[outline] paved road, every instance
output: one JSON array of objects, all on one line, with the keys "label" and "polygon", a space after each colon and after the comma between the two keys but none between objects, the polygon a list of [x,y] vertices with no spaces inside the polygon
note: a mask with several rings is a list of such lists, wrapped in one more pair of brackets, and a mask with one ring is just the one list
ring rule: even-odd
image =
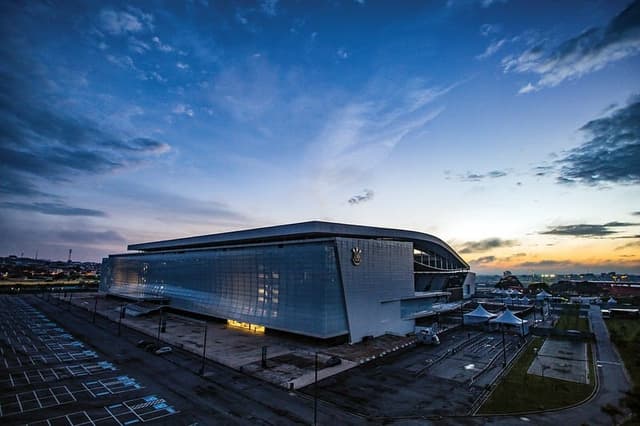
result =
[{"label": "paved road", "polygon": [[[46,315],[62,325],[65,329],[113,362],[125,373],[130,371],[152,390],[163,394],[181,411],[180,415],[172,417],[166,424],[310,424],[313,420],[313,400],[298,393],[290,393],[283,389],[212,362],[207,363],[205,379],[196,374],[201,364],[201,359],[187,352],[176,350],[172,353],[159,357],[145,352],[134,345],[138,340],[150,338],[132,330],[123,328],[122,337],[117,337],[117,324],[98,316],[96,326],[90,322],[90,314],[85,310],[47,302],[35,297],[28,297],[28,301]],[[351,415],[324,403],[319,403],[319,424],[336,424],[345,425],[365,423],[364,419]]]}]

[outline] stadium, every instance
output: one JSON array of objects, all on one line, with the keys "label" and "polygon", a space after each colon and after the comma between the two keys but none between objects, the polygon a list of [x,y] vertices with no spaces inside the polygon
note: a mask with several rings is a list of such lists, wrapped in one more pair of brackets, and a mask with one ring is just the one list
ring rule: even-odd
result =
[{"label": "stadium", "polygon": [[414,331],[416,320],[433,314],[440,305],[470,297],[475,289],[475,274],[469,271],[469,265],[445,242],[429,234],[404,230],[315,221],[130,245],[127,250],[138,252],[112,255],[103,259],[100,290],[112,295],[141,301],[150,300],[163,301],[174,309],[215,317],[256,329],[277,330],[323,339],[346,337],[352,343],[389,333],[403,335]]}]

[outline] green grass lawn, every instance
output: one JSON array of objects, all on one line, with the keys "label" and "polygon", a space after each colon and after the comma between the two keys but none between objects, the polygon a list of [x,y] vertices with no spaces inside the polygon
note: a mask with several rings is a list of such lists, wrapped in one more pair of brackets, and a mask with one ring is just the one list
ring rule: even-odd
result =
[{"label": "green grass lawn", "polygon": [[589,327],[588,318],[581,318],[576,315],[572,313],[562,313],[555,327],[556,329],[561,330],[577,330],[586,332],[590,331]]},{"label": "green grass lawn", "polygon": [[605,322],[609,330],[611,340],[615,345],[622,358],[624,364],[632,379],[634,388],[631,395],[625,401],[621,401],[621,404],[626,406],[632,410],[633,416],[624,423],[626,425],[640,425],[640,320],[634,319],[607,319]]},{"label": "green grass lawn", "polygon": [[534,348],[539,350],[545,339],[535,338],[521,354],[507,375],[502,380],[489,398],[479,410],[479,414],[514,413],[564,407],[582,401],[590,395],[594,387],[594,374],[591,350],[591,345],[588,346],[589,367],[589,376],[590,384],[584,384],[527,374],[529,368],[536,355]]},{"label": "green grass lawn", "polygon": [[640,386],[640,320],[626,319],[607,319],[605,322],[609,330],[611,339],[616,346],[622,358],[626,368],[636,386]]}]

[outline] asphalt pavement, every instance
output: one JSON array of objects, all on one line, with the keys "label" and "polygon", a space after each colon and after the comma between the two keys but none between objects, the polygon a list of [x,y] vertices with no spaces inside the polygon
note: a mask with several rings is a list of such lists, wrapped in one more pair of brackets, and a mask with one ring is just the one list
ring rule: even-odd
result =
[{"label": "asphalt pavement", "polygon": [[[168,424],[202,425],[219,424],[313,424],[314,412],[313,398],[295,392],[291,392],[213,362],[206,363],[204,377],[198,374],[202,362],[201,358],[185,351],[175,349],[169,354],[158,356],[148,353],[136,346],[137,341],[150,338],[134,330],[123,327],[119,337],[117,324],[105,318],[97,317],[95,325],[91,321],[91,314],[85,310],[62,303],[49,302],[33,296],[27,299],[29,303],[51,318],[106,359],[112,362],[125,373],[132,372],[152,390],[160,391],[180,410],[180,415],[174,416]],[[318,406],[318,424],[363,424],[366,420],[335,408],[331,405],[320,402]]]}]

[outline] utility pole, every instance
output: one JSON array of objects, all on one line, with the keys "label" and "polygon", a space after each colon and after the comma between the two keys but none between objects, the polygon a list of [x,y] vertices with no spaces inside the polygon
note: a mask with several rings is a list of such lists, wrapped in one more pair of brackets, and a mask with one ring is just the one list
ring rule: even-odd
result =
[{"label": "utility pole", "polygon": [[159,345],[160,339],[160,335],[162,323],[163,313],[163,308],[161,305],[160,312],[158,326],[157,337],[156,344]]},{"label": "utility pole", "polygon": [[503,367],[506,367],[507,361],[506,354],[505,335],[504,330],[504,326],[505,325],[501,324],[502,337],[503,355]]},{"label": "utility pole", "polygon": [[95,325],[96,317],[97,307],[98,301],[98,297],[96,294],[95,298],[93,314],[92,319],[92,323],[94,323]]},{"label": "utility pole", "polygon": [[118,324],[118,336],[121,336],[121,323],[123,318],[125,314],[125,305],[123,304],[121,304],[119,321]]},{"label": "utility pole", "polygon": [[313,421],[314,426],[318,425],[317,420],[317,416],[318,394],[317,386],[318,378],[318,353],[316,350],[315,357],[315,370],[314,391],[314,423]]},{"label": "utility pole", "polygon": [[200,371],[200,375],[204,375],[206,359],[206,354],[207,338],[208,324],[205,320],[205,326],[204,337],[203,346],[202,361],[202,365]]}]

